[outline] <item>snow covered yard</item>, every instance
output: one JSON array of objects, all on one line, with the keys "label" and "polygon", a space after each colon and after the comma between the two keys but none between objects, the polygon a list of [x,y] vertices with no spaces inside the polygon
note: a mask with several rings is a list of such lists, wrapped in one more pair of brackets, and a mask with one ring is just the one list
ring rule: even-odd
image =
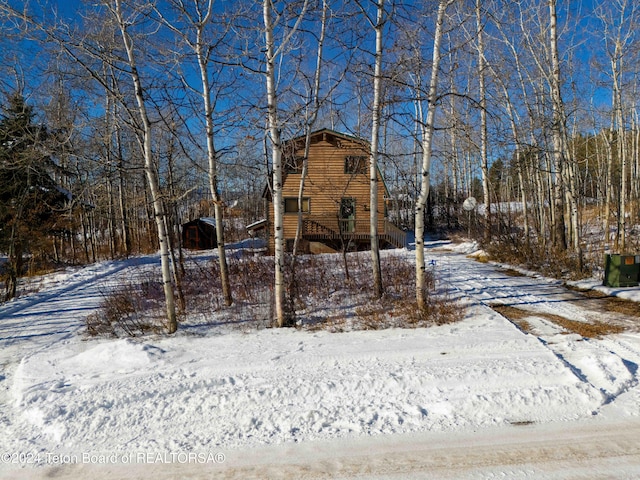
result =
[{"label": "snow covered yard", "polygon": [[[601,314],[567,302],[566,291],[556,282],[538,278],[508,276],[489,264],[479,263],[460,253],[432,248],[427,252],[439,277],[468,308],[462,322],[424,329],[398,329],[339,333],[299,330],[182,329],[173,337],[151,336],[140,339],[88,340],[81,335],[84,317],[99,305],[101,291],[130,274],[128,263],[109,262],[60,277],[40,292],[0,307],[0,423],[4,432],[0,440],[0,478],[80,477],[111,478],[481,478],[500,475],[509,478],[635,478],[640,470],[640,389],[639,385],[640,335],[637,328],[600,339],[584,339],[535,314],[558,313],[579,321],[606,320]],[[518,306],[531,312],[532,333],[525,333],[490,307],[497,304]],[[154,265],[154,256],[136,260],[146,269]]]}]

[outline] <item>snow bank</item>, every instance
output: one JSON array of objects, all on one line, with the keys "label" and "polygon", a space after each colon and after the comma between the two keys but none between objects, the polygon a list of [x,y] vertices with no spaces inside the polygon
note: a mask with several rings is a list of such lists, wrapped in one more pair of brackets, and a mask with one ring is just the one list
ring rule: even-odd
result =
[{"label": "snow bank", "polygon": [[471,315],[462,323],[425,330],[394,330],[337,334],[276,330],[208,337],[181,336],[136,342],[130,340],[72,343],[25,357],[15,374],[13,401],[22,415],[20,424],[12,426],[12,437],[35,443],[28,447],[50,452],[204,451],[208,449],[340,437],[349,435],[446,430],[515,423],[566,421],[588,416],[603,403],[602,393],[581,381],[533,336],[525,336],[500,317]]},{"label": "snow bank", "polygon": [[[575,321],[605,320],[601,311],[588,310],[582,302],[567,302],[567,295],[558,282],[543,278],[513,277],[465,256],[479,249],[470,243],[443,250],[444,242],[435,242],[426,248],[427,261],[439,275],[440,286],[470,306],[463,322],[426,329],[352,332],[337,334],[291,330],[229,330],[225,325],[185,328],[172,337],[148,337],[136,340],[88,340],[79,335],[85,315],[98,308],[103,291],[158,266],[157,256],[99,264],[51,278],[46,289],[0,307],[0,421],[4,435],[0,435],[0,474],[13,474],[30,463],[11,464],[12,453],[39,454],[49,468],[22,471],[26,477],[68,474],[68,478],[112,478],[115,466],[108,464],[99,476],[82,461],[60,468],[61,456],[122,459],[126,456],[224,452],[232,469],[266,451],[301,464],[288,478],[299,478],[314,464],[321,473],[329,461],[336,471],[349,462],[366,479],[374,464],[382,473],[393,445],[403,445],[395,463],[402,473],[411,452],[410,463],[420,472],[430,472],[432,457],[424,447],[445,442],[459,450],[452,457],[448,446],[437,451],[450,478],[457,478],[455,469],[466,461],[474,479],[500,475],[513,478],[566,478],[565,459],[571,459],[570,473],[585,471],[584,479],[599,465],[612,473],[599,459],[604,444],[607,459],[619,466],[618,458],[628,459],[618,478],[632,478],[626,473],[638,470],[639,392],[640,338],[631,319],[626,333],[588,341],[548,320],[544,314],[553,313]],[[159,464],[150,471],[150,465],[117,465],[131,478],[195,478],[217,478],[216,470],[203,470],[199,463],[185,474],[180,465]],[[550,452],[562,451],[557,477],[549,477],[522,466],[520,477],[502,460],[526,462],[535,451],[546,467]],[[491,308],[497,304],[525,309],[532,334],[525,334]],[[536,440],[500,455],[494,445],[510,444],[515,432],[537,432]],[[566,427],[568,433],[584,426],[589,431],[577,434],[584,453],[575,457],[576,443],[570,433],[560,443],[557,436]],[[488,444],[470,456],[468,449],[478,441],[477,432],[487,437]],[[315,457],[318,445],[331,445],[331,457]],[[253,477],[240,475],[234,478],[264,478],[264,466],[256,464]],[[497,466],[482,470],[487,455],[493,455]],[[361,444],[357,459],[344,445]],[[327,300],[327,308],[343,308],[333,297]],[[280,475],[283,464],[263,464]],[[382,445],[377,454],[369,450],[373,444]],[[418,439],[423,445],[416,450],[412,439]],[[296,452],[310,451],[301,461]],[[446,478],[437,473],[423,478]]]}]

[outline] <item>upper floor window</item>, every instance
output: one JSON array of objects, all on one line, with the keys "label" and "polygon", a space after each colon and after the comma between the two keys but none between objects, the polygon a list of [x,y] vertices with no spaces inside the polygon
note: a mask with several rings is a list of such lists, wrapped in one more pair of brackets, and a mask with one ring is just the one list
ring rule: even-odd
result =
[{"label": "upper floor window", "polygon": [[345,159],[345,166],[344,170],[345,174],[366,174],[368,169],[368,156],[346,156]]}]

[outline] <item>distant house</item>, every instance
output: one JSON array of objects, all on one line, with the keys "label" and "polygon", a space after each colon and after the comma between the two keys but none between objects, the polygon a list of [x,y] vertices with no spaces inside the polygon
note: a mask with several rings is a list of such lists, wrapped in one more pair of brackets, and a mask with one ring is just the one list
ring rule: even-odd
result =
[{"label": "distant house", "polygon": [[215,219],[211,218],[198,218],[182,225],[182,243],[184,248],[196,250],[205,250],[217,247],[216,231],[215,224]]},{"label": "distant house", "polygon": [[[313,253],[339,251],[343,249],[361,250],[370,248],[370,219],[369,142],[360,138],[326,129],[312,132],[308,160],[308,167],[302,203],[303,218],[302,227],[302,251]],[[298,195],[302,170],[305,138],[301,136],[284,142],[284,173],[283,186],[284,208],[284,236],[287,250],[291,250],[295,239],[298,220]],[[386,203],[388,194],[382,175],[378,171],[378,202],[375,206],[379,213],[378,221],[379,241],[381,248],[390,247],[400,248],[405,246],[405,233],[388,221]],[[267,222],[269,226],[269,249],[272,253],[274,246],[273,225],[269,216],[272,211],[270,190],[266,188],[264,196],[267,201]]]}]

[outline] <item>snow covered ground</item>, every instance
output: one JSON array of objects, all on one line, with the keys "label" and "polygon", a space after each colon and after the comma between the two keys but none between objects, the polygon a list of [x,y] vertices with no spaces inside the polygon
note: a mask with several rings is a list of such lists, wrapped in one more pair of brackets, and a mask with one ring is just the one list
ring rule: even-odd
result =
[{"label": "snow covered ground", "polygon": [[[640,474],[640,373],[640,336],[637,319],[625,319],[630,326],[625,332],[600,339],[587,339],[565,332],[543,316],[549,312],[579,321],[607,320],[608,314],[582,306],[557,282],[542,278],[510,276],[493,266],[465,257],[469,247],[433,243],[426,252],[439,278],[467,308],[465,318],[459,323],[424,329],[335,333],[294,330],[182,329],[173,337],[153,336],[142,339],[87,339],[82,335],[83,319],[97,307],[104,292],[124,278],[130,279],[142,269],[157,268],[157,257],[149,256],[126,262],[108,262],[44,278],[40,291],[0,307],[0,478],[339,478],[638,478]],[[532,333],[527,334],[490,308],[496,304],[516,306],[531,312]],[[638,297],[638,289],[622,289],[627,297]],[[596,286],[596,280],[581,286]]]}]

